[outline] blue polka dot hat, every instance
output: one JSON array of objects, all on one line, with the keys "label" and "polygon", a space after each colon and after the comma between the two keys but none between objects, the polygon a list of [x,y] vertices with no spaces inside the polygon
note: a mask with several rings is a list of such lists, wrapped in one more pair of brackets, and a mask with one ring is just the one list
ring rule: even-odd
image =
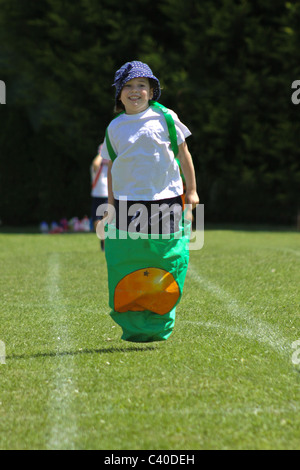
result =
[{"label": "blue polka dot hat", "polygon": [[153,100],[157,101],[161,94],[160,83],[158,79],[153,75],[152,71],[148,65],[142,62],[138,61],[132,61],[124,64],[115,74],[113,86],[117,87],[116,88],[115,100],[117,104],[119,97],[122,89],[125,84],[130,80],[134,78],[141,77],[152,79],[154,83],[153,96]]}]

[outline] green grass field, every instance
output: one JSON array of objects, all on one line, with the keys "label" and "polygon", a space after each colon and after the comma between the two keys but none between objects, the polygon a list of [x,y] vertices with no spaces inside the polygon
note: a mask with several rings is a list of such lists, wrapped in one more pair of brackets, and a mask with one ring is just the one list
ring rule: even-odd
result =
[{"label": "green grass field", "polygon": [[99,449],[110,450],[265,449],[300,449],[300,364],[293,343],[300,339],[300,233],[284,231],[243,231],[227,230],[206,230],[204,249],[192,252],[183,298],[177,309],[175,330],[168,341],[160,343],[128,343],[120,340],[120,330],[109,316],[106,267],[104,255],[95,234],[54,235],[0,233],[0,260],[1,266],[0,343],[5,349],[5,363],[0,364],[0,449]]}]

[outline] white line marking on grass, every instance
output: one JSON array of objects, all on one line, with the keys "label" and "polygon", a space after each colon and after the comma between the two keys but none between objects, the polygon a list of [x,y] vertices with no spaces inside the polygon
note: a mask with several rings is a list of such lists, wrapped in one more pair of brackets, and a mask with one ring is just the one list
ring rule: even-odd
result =
[{"label": "white line marking on grass", "polygon": [[73,365],[74,357],[71,355],[64,355],[71,347],[68,329],[68,319],[66,318],[64,300],[60,287],[61,282],[60,269],[60,259],[58,253],[52,253],[48,260],[47,285],[49,308],[50,313],[53,320],[53,329],[52,333],[55,337],[57,342],[57,354],[54,374],[48,406],[49,406],[49,412],[48,416],[50,427],[50,435],[47,444],[47,448],[51,450],[74,450],[73,442],[77,432],[76,420],[76,416],[72,411],[72,405],[74,394],[77,393],[73,381]]},{"label": "white line marking on grass", "polygon": [[233,333],[256,340],[261,343],[269,345],[278,352],[286,354],[288,352],[290,355],[290,345],[287,339],[283,338],[278,328],[271,326],[266,322],[257,318],[250,310],[245,308],[241,303],[218,285],[211,282],[197,273],[194,267],[189,263],[188,276],[200,285],[205,290],[211,293],[223,303],[229,316],[235,318],[239,322],[234,326],[226,324],[225,317],[223,322],[187,321],[185,322],[207,327],[210,328],[224,329]]},{"label": "white line marking on grass", "polygon": [[275,248],[279,251],[290,253],[291,253],[297,256],[300,256],[300,251],[289,248],[285,248],[284,247],[280,248]]}]

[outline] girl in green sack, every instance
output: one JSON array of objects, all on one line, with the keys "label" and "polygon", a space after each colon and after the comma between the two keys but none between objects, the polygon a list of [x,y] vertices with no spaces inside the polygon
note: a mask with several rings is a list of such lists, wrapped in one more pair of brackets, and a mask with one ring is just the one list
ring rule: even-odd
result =
[{"label": "girl in green sack", "polygon": [[[110,224],[106,229],[105,251],[108,269],[109,297],[112,318],[120,325],[123,331],[122,340],[142,342],[166,340],[174,329],[176,307],[181,298],[188,262],[188,248],[189,236],[183,225],[183,208],[184,202],[194,208],[199,202],[193,161],[185,140],[191,133],[174,112],[157,103],[161,93],[159,80],[154,76],[148,65],[138,61],[125,63],[116,73],[114,83],[116,90],[115,98],[116,110],[121,113],[108,125],[101,155],[108,160],[108,202],[110,207],[114,206],[116,217],[115,226]],[[185,201],[183,201],[183,187],[178,160],[185,180]],[[102,224],[109,220],[106,216]]]}]

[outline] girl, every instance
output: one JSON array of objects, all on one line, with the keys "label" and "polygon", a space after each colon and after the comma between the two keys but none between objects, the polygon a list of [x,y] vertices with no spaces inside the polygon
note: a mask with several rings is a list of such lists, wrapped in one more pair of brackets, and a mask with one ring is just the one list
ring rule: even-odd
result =
[{"label": "girl", "polygon": [[[185,203],[194,206],[199,203],[193,162],[185,140],[191,133],[174,112],[165,108],[157,103],[161,93],[159,80],[154,76],[148,65],[138,61],[125,63],[116,73],[114,83],[116,89],[115,100],[116,110],[121,112],[108,126],[102,150],[102,157],[108,159],[108,203],[116,209],[116,227],[113,238],[107,233],[106,248],[109,282],[111,315],[123,330],[122,338],[131,341],[151,341],[167,339],[173,330],[175,319],[175,308],[181,297],[187,266],[187,236],[178,237],[181,228],[182,216],[183,187],[176,156],[180,163],[186,184]],[[146,234],[147,244],[144,237],[123,237],[130,231]],[[170,137],[173,129],[176,143]],[[160,234],[169,234],[167,240]]]}]

